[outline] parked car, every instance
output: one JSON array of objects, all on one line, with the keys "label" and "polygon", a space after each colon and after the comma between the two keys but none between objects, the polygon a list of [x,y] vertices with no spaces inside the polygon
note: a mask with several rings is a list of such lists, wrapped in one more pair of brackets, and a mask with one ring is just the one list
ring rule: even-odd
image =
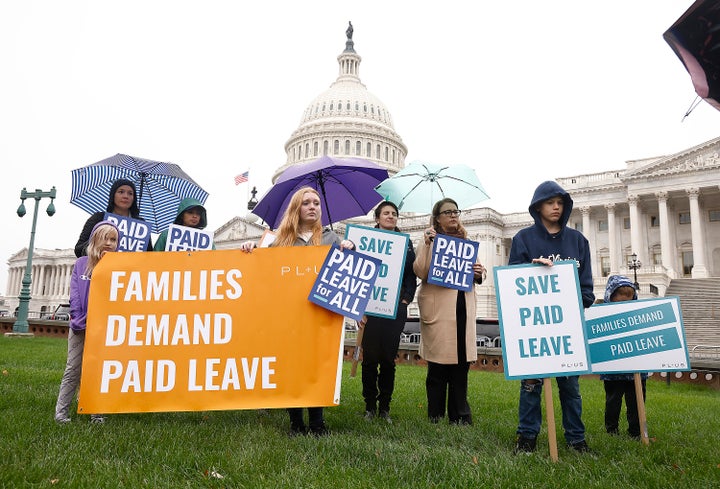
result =
[{"label": "parked car", "polygon": [[49,320],[64,321],[68,321],[70,318],[70,304],[59,304],[56,308],[52,313],[46,313],[41,316],[41,319]]}]

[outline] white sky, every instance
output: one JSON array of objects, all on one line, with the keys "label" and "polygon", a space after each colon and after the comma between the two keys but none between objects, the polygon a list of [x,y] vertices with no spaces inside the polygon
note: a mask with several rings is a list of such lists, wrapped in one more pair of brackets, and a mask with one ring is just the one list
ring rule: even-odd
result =
[{"label": "white sky", "polygon": [[[50,219],[45,213],[49,199],[40,201],[35,247],[72,248],[88,214],[70,203],[71,170],[119,153],[178,164],[208,192],[208,229],[214,230],[236,215],[246,215],[249,187],[256,185],[261,195],[270,185],[271,172],[286,162],[284,146],[309,103],[337,78],[337,56],[344,50],[346,22],[353,20],[355,49],[362,58],[360,80],[386,105],[408,150],[407,160],[473,165],[492,199],[482,204],[503,212],[524,211],[536,185],[543,180],[624,168],[627,160],[675,153],[720,135],[720,113],[703,101],[682,123],[682,116],[696,97],[688,74],[661,35],[692,4],[692,0],[607,0],[602,2],[518,0],[514,2],[331,0],[244,2],[233,0],[181,1],[17,0],[0,3],[0,159],[3,175],[0,196],[0,218],[6,224],[0,246],[3,261],[29,244],[34,202],[26,203],[28,214],[21,220],[16,214],[21,189],[57,189],[56,214]],[[250,185],[234,186],[233,176],[250,169]],[[0,265],[0,293],[5,293],[7,269]]]}]

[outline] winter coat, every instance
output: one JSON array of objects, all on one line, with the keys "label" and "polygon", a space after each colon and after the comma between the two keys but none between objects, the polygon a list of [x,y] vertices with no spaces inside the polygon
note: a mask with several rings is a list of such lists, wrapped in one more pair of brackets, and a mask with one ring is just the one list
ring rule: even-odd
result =
[{"label": "winter coat", "polygon": [[[614,292],[619,288],[623,286],[632,287],[635,291],[634,283],[630,281],[630,279],[621,275],[610,275],[608,279],[604,296],[604,303],[611,303],[611,298]],[[611,374],[600,374],[600,380],[607,381],[630,381],[634,379],[634,375],[631,373],[615,373]],[[642,379],[646,379],[648,374],[644,372],[640,374]],[[637,300],[637,290],[635,292],[632,300]]]},{"label": "winter coat", "polygon": [[[422,280],[417,296],[421,316],[420,321],[421,338],[419,348],[419,355],[427,361],[442,364],[458,364],[456,309],[458,290],[432,284],[427,281],[432,255],[432,243],[427,245],[422,240],[417,249],[416,257],[413,267],[415,274]],[[468,362],[477,361],[476,331],[476,296],[474,286],[471,291],[465,292],[466,325],[465,332],[465,348]]]},{"label": "winter coat", "polygon": [[[87,220],[81,232],[74,249],[75,257],[80,257],[86,255],[86,251],[89,239],[92,231],[97,224],[103,220],[106,212],[113,213],[115,207],[114,202],[114,197],[117,190],[120,186],[126,185],[132,188],[137,197],[137,193],[135,185],[132,181],[124,179],[118,179],[113,184],[110,191],[106,210],[93,213]],[[136,197],[132,205],[129,210],[131,218],[143,220],[139,215],[139,210]],[[146,251],[153,251],[152,240],[149,240]]]}]

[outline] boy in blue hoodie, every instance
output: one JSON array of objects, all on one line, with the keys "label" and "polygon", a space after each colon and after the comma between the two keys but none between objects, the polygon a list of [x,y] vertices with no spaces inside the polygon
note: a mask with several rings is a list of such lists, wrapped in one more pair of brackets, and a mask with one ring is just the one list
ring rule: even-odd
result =
[{"label": "boy in blue hoodie", "polygon": [[[591,267],[589,243],[580,232],[566,226],[572,210],[573,202],[569,194],[554,181],[545,181],[537,187],[528,210],[536,224],[518,231],[512,241],[508,265],[535,263],[552,266],[555,261],[566,260],[576,261],[583,304],[586,308],[591,306],[595,300]],[[541,401],[542,379],[522,379],[520,388],[518,437],[515,449],[515,453],[532,452],[536,449],[536,439],[541,427],[542,419]],[[562,422],[566,441],[569,447],[580,452],[590,452],[585,438],[585,427],[581,419],[582,409],[582,400],[580,394],[578,376],[556,377],[562,411]]]},{"label": "boy in blue hoodie", "polygon": [[[631,437],[639,439],[641,434],[634,377],[633,373],[617,373],[613,374],[601,374],[599,379],[603,381],[606,395],[604,420],[606,429],[609,434],[618,434],[619,419],[622,406],[623,397],[625,398],[626,410],[626,416],[628,423],[628,433]],[[608,279],[604,296],[604,303],[637,300],[637,292],[632,281],[627,277],[619,275],[611,275]],[[647,373],[641,373],[642,396],[644,400],[646,395],[646,385]]]}]

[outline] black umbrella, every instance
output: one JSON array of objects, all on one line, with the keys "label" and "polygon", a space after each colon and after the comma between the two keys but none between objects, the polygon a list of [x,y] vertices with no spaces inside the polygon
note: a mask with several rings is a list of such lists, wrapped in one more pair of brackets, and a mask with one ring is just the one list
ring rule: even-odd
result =
[{"label": "black umbrella", "polygon": [[696,93],[714,107],[720,111],[720,2],[716,0],[698,0],[664,33],[663,37],[680,59],[689,73]]}]

